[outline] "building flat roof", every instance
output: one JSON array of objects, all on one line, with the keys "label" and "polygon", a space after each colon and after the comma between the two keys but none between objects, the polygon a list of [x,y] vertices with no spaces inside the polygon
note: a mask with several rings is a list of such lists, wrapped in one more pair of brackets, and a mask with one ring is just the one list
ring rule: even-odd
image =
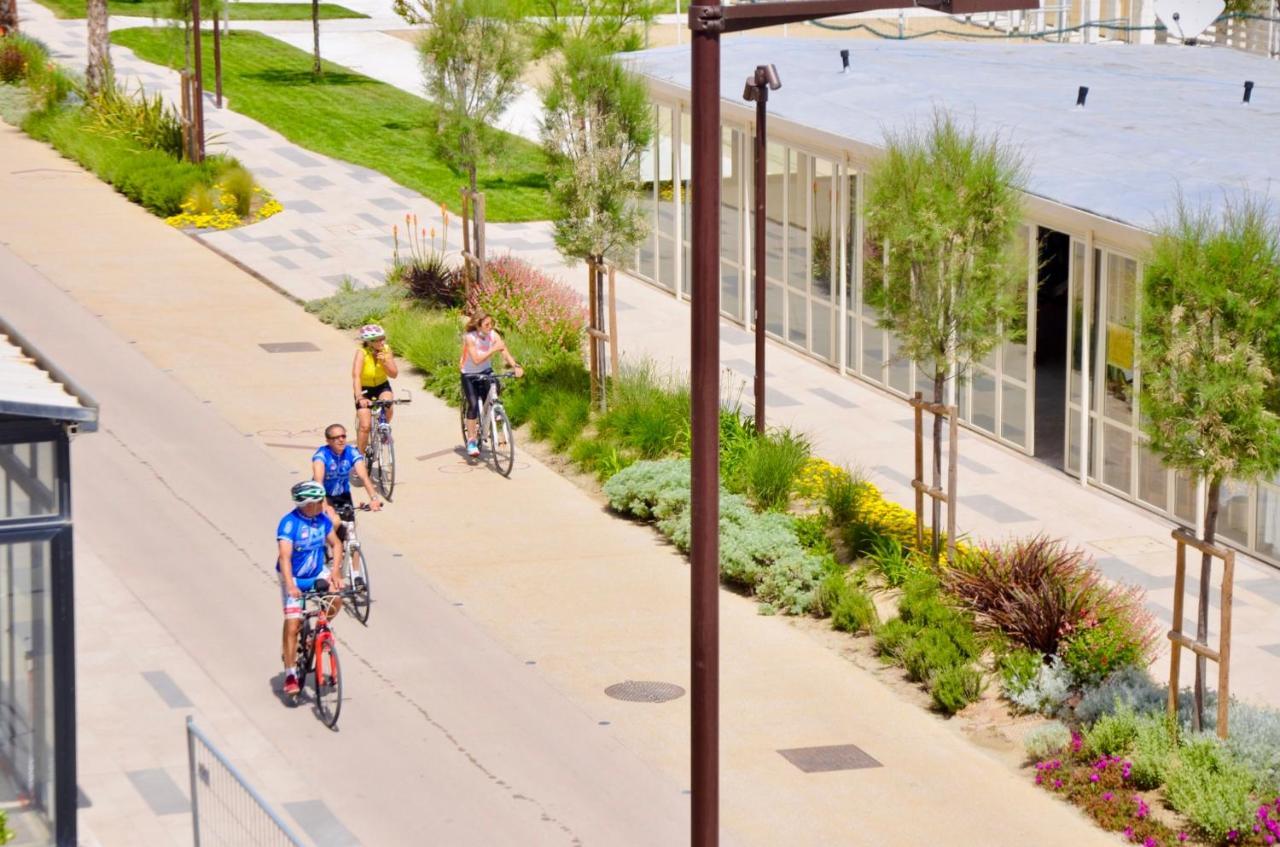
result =
[{"label": "building flat roof", "polygon": [[[881,148],[886,134],[926,124],[937,106],[1013,142],[1026,156],[1030,194],[1150,231],[1175,208],[1179,191],[1189,204],[1221,210],[1229,197],[1244,191],[1264,199],[1280,175],[1280,63],[1225,48],[1154,45],[1139,46],[835,41],[734,36],[722,40],[722,98],[740,104],[744,81],[758,63],[775,64],[783,86],[768,97],[769,120],[777,119]],[[688,90],[691,70],[688,45],[626,54],[627,63],[638,73]],[[1077,87],[1089,86],[1086,108],[1076,108]],[[1244,80],[1255,82],[1251,104],[1242,104]],[[841,73],[840,49],[851,51],[851,71]]]},{"label": "building flat roof", "polygon": [[95,429],[98,417],[98,404],[77,388],[67,377],[46,361],[16,330],[0,318],[0,415],[80,423],[87,429]]}]

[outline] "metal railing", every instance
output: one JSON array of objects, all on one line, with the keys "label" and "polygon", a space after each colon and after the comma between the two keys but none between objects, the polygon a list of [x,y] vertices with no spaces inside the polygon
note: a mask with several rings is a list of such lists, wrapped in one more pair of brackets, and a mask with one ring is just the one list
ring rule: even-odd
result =
[{"label": "metal railing", "polygon": [[210,739],[187,717],[187,735],[194,847],[216,847],[220,845],[261,845],[289,847],[307,847],[278,814],[214,745]]}]

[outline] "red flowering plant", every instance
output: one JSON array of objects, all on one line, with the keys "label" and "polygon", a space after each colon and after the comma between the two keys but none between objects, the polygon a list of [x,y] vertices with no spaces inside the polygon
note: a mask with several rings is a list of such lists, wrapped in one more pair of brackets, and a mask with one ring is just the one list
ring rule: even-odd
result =
[{"label": "red flowering plant", "polygon": [[551,347],[574,351],[579,349],[586,322],[586,313],[580,295],[570,287],[523,260],[509,255],[487,260],[483,283],[472,286],[470,298],[466,304],[467,314],[491,314],[500,330],[513,328],[538,339]]}]

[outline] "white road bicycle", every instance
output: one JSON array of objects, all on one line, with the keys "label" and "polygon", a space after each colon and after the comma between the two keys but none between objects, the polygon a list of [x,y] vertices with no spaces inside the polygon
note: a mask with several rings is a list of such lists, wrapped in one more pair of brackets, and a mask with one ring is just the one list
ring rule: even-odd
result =
[{"label": "white road bicycle", "polygon": [[[501,388],[504,381],[515,378],[515,372],[486,374],[487,389],[480,403],[477,442],[482,459],[491,462],[494,468],[505,477],[509,477],[514,465],[515,449],[514,434],[501,400]],[[460,421],[463,443],[467,442],[466,421],[466,404],[464,399],[460,407]]]},{"label": "white road bicycle", "polygon": [[385,413],[388,406],[411,403],[411,397],[403,396],[392,400],[375,400],[371,402],[370,409],[373,420],[368,444],[365,453],[368,471],[372,481],[386,500],[391,501],[395,483],[395,450],[391,426]]}]

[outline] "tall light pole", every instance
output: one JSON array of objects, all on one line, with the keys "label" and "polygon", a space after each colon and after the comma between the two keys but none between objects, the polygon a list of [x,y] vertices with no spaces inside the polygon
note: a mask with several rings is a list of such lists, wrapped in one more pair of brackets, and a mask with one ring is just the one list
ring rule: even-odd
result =
[{"label": "tall light pole", "polygon": [[755,364],[754,371],[755,423],[757,434],[764,434],[766,427],[765,344],[766,300],[766,205],[767,171],[766,106],[769,90],[778,90],[781,84],[775,65],[757,65],[752,76],[747,78],[743,96],[745,100],[756,103],[756,121],[754,151],[754,279],[753,312],[755,327]]},{"label": "tall light pole", "polygon": [[691,53],[692,170],[691,411],[691,719],[691,839],[694,847],[718,846],[718,620],[719,524],[718,491],[719,400],[719,282],[721,178],[720,71],[720,34],[873,10],[922,6],[954,14],[1038,8],[1039,0],[769,0],[765,2],[725,6],[718,3],[689,5],[688,24],[692,34]]}]

